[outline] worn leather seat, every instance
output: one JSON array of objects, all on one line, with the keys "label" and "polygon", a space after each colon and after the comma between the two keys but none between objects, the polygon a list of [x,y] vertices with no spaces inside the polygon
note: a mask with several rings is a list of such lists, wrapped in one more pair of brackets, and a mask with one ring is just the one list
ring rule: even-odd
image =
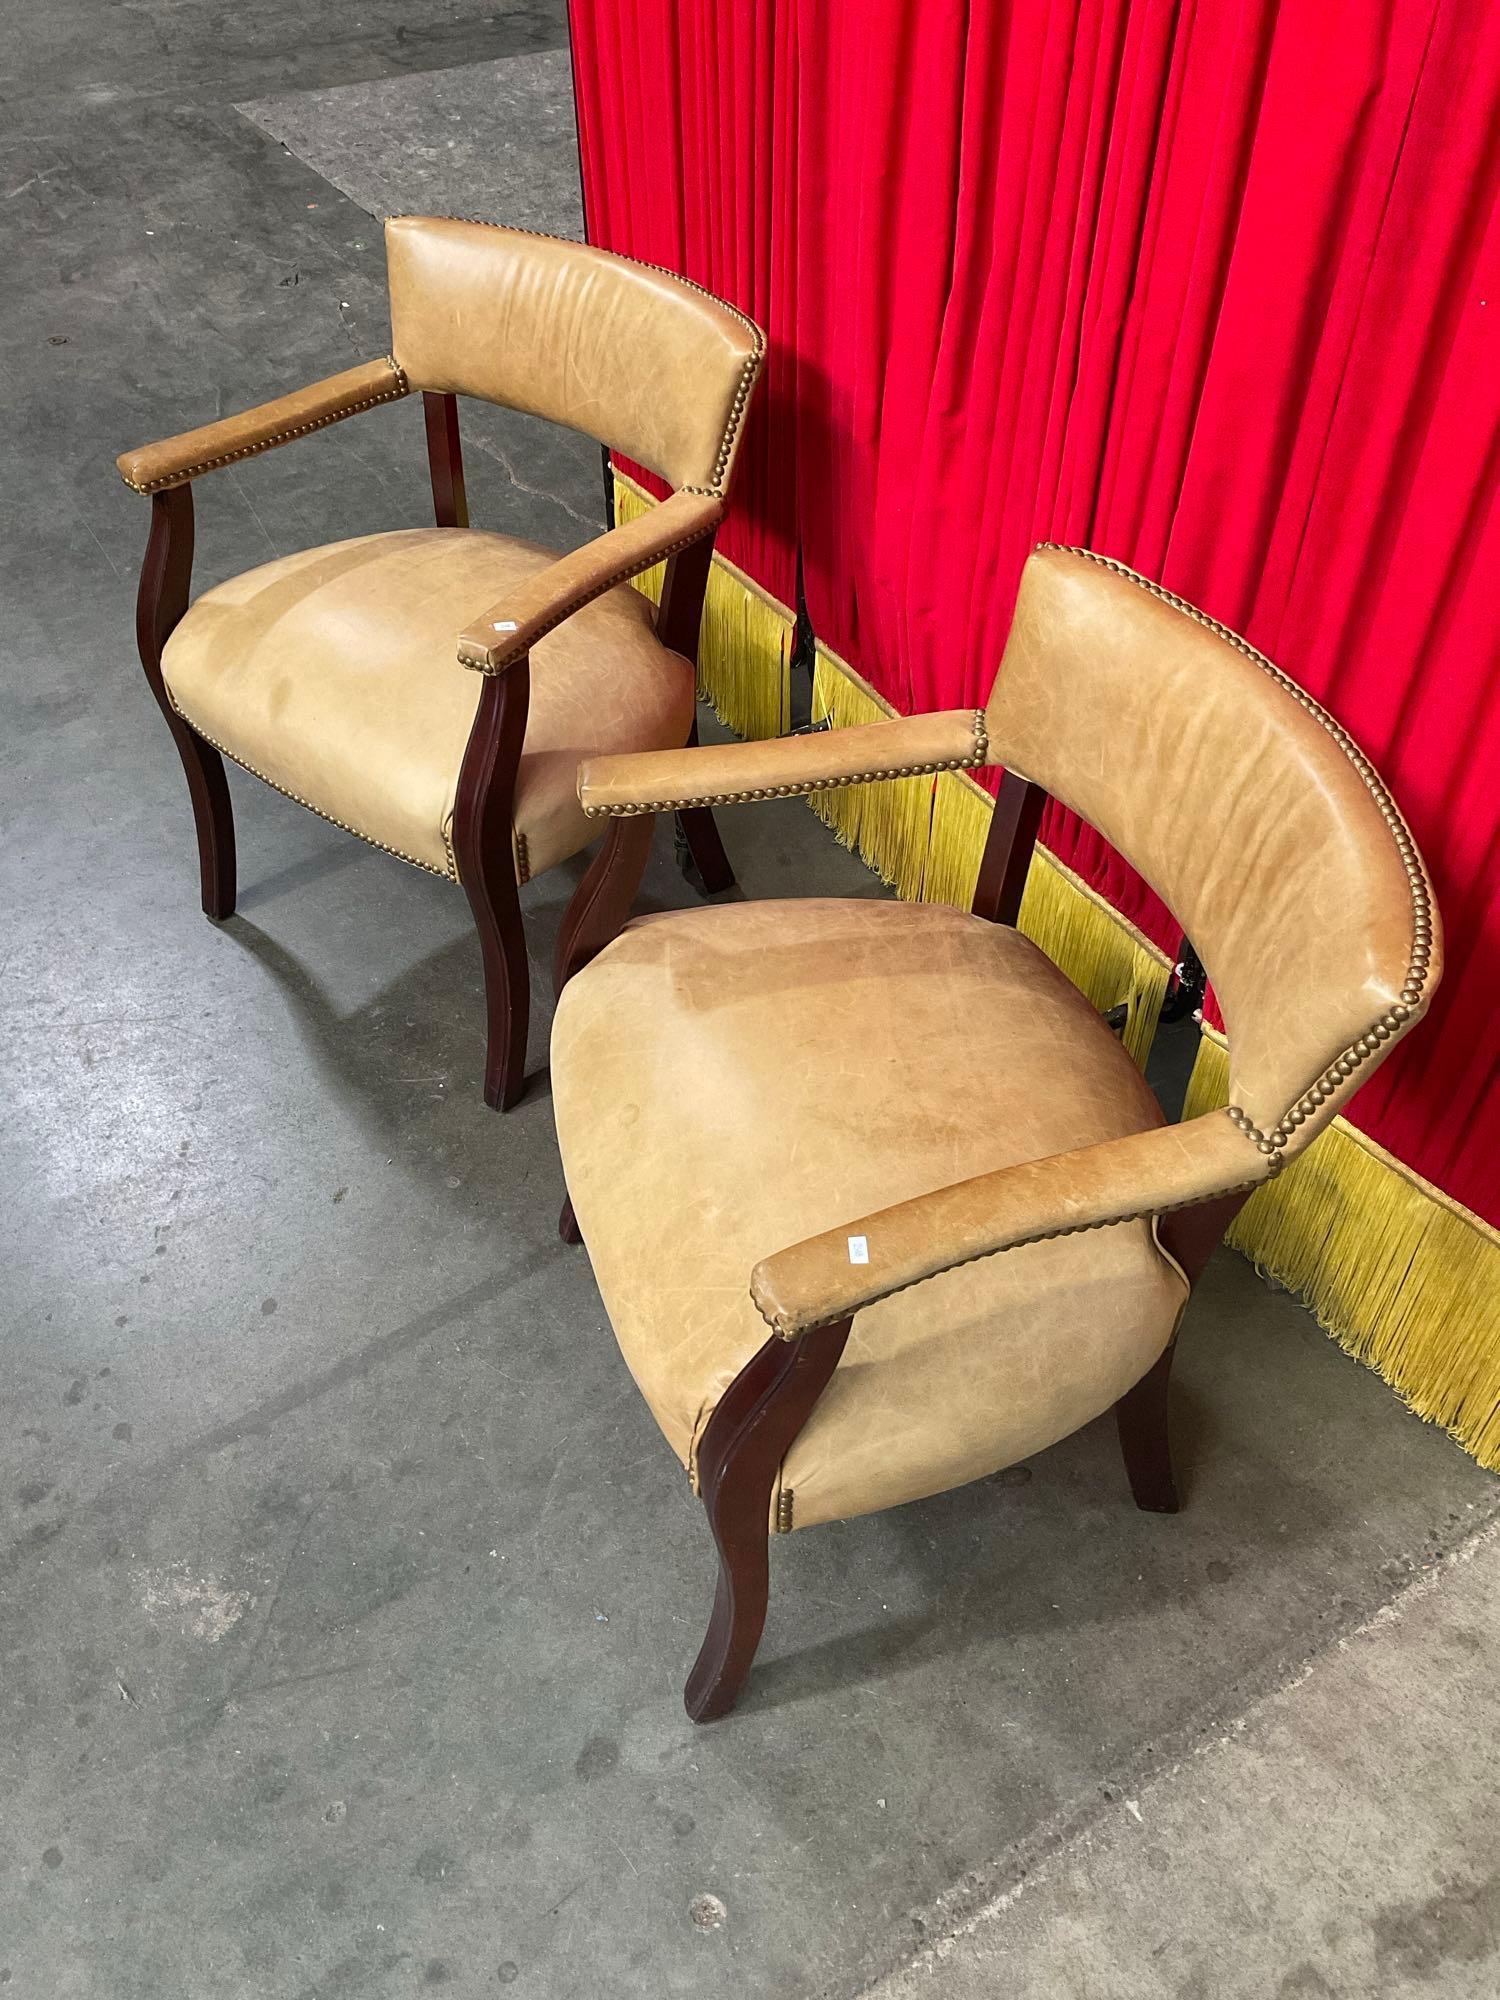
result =
[{"label": "worn leather seat", "polygon": [[[190,607],[163,648],[162,673],[174,707],[198,734],[289,796],[380,847],[458,881],[451,829],[460,770],[484,682],[479,675],[454,670],[455,606],[481,607],[548,569],[556,552],[497,534],[458,528],[384,533],[300,552],[243,573],[203,593]],[[655,637],[651,605],[638,591],[622,583],[586,604],[536,643],[531,654],[531,696],[511,818],[517,877],[522,881],[579,851],[598,835],[577,801],[576,776],[580,756],[592,749],[665,748],[683,743],[693,715],[693,669]]]},{"label": "worn leather seat", "polygon": [[[607,942],[562,992],[553,1039],[553,1101],[570,1195],[561,1230],[585,1241],[622,1353],[702,1496],[721,1562],[713,1613],[684,1695],[696,1721],[726,1714],[750,1669],[768,1605],[768,1534],[873,1510],[964,1483],[1050,1444],[1113,1404],[1131,1490],[1142,1508],[1175,1511],[1166,1390],[1178,1319],[1217,1239],[1246,1199],[1300,1154],[1426,1009],[1442,972],[1441,929],[1417,845],[1378,774],[1335,720],[1243,637],[1106,555],[1044,545],[1027,562],[1006,650],[985,706],[763,742],[588,760],[579,777],[584,812],[613,819],[612,840],[648,815],[996,765],[1005,768],[969,912],[862,902],[760,904],[651,918]],[[1046,794],[1083,817],[1139,869],[1201,951],[1228,1028],[1230,1102],[1170,1126],[1092,1008],[1013,927]]]},{"label": "worn leather seat", "polygon": [[[1020,933],[945,906],[812,900],[713,906],[637,920],[561,995],[553,1033],[554,1106],[566,1180],[606,1308],[626,1360],[668,1440],[687,1466],[721,1396],[767,1336],[745,1278],[758,1261],[807,1235],[966,1177],[1161,1126],[1156,1100],[1119,1043],[1071,983]],[[1089,1237],[1042,1242],[962,1267],[860,1313],[839,1366],[782,1466],[769,1525],[781,1529],[890,1506],[981,1477],[1030,1454],[1104,1411],[1150,1367],[1171,1340],[1188,1288],[1142,1219]]]},{"label": "worn leather seat", "polygon": [[[765,344],[754,322],[688,280],[585,245],[456,218],[396,217],[386,225],[392,352],[239,413],[119,455],[121,477],[153,504],[135,623],[142,665],[183,764],[196,826],[203,911],[218,921],[234,912],[237,857],[225,755],[324,817],[407,860],[462,884],[474,916],[486,981],[485,1102],[507,1110],[524,1089],[530,989],[518,885],[579,851],[592,834],[573,785],[585,753],[653,754],[686,743],[694,732],[693,669],[716,535]],[[415,393],[421,396],[436,527],[323,546],[249,571],[190,602],[195,481]],[[673,490],[656,506],[563,555],[469,528],[456,400],[469,395],[582,431],[656,474]],[[570,901],[558,937],[555,977],[563,977],[628,900],[646,853],[639,842],[607,842]],[[685,814],[681,830],[706,889],[734,880],[709,811]],[[660,565],[659,609],[652,613],[627,585]]]}]

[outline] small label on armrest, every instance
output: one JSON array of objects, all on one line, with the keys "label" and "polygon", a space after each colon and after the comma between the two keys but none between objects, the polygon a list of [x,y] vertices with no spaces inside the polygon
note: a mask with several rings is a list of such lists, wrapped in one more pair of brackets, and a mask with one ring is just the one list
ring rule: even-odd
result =
[{"label": "small label on armrest", "polygon": [[867,1265],[869,1261],[868,1241],[865,1235],[850,1235],[847,1239],[849,1260],[852,1265]]}]

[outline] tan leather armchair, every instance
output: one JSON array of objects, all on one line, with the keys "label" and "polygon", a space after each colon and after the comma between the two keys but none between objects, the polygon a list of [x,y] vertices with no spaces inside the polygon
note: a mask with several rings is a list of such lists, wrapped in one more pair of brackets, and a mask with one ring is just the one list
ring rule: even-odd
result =
[{"label": "tan leather armchair", "polygon": [[[721,1560],[714,1618],[686,1687],[689,1713],[704,1721],[730,1708],[749,1669],[767,1608],[769,1535],[915,1500],[999,1471],[1114,1407],[1134,1498],[1146,1509],[1176,1509],[1167,1437],[1167,1371],[1183,1307],[1214,1245],[1246,1196],[1305,1147],[1428,1006],[1442,969],[1438,919],[1421,856],[1382,782],[1337,723],[1239,636],[1107,558],[1046,546],[1028,562],[1008,643],[987,708],[798,739],[589,761],[580,778],[584,811],[614,818],[997,762],[1006,769],[972,911],[880,901],[745,903],[638,919],[581,970],[562,995],[553,1030],[552,1089],[568,1190],[563,1234],[584,1240],[625,1360],[705,1504]],[[1103,1020],[1014,924],[1041,807],[1050,792],[1095,825],[1157,888],[1201,952],[1226,1013],[1232,1103],[1173,1128]]]},{"label": "tan leather armchair", "polygon": [[[596,835],[575,794],[583,754],[664,749],[694,740],[694,660],[711,552],[765,343],[754,323],[688,281],[585,246],[480,223],[404,216],[386,225],[393,353],[251,411],[120,456],[119,472],[154,508],[136,615],[141,661],[184,764],[197,826],[203,910],[219,920],[235,908],[235,838],[221,752],[324,818],[466,890],[482,943],[488,1016],[485,1100],[506,1109],[523,1086],[530,990],[517,886],[578,852]],[[363,537],[277,559],[189,601],[194,479],[416,390],[423,394],[436,527]],[[661,507],[565,556],[468,525],[455,399],[463,394],[506,405],[582,430],[655,470],[675,489]],[[645,855],[640,839],[614,842],[584,878],[563,925],[555,967],[559,980],[627,910]],[[708,888],[733,881],[707,809],[682,815],[687,839]],[[665,558],[668,570],[658,613],[627,581]]]}]

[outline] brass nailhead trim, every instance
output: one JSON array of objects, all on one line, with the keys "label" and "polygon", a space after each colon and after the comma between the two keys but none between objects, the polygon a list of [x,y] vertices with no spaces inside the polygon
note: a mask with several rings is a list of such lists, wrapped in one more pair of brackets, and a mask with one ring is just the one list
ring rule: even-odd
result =
[{"label": "brass nailhead trim", "polygon": [[550,233],[496,222],[488,218],[468,216],[454,219],[579,248],[589,248],[627,264],[663,275],[714,304],[740,322],[752,336],[752,351],[743,364],[716,459],[712,487],[687,486],[677,489],[722,498],[723,484],[748,404],[748,400],[765,355],[766,337],[759,325],[749,316],[711,290],[669,268]]},{"label": "brass nailhead trim", "polygon": [[782,1488],[778,1496],[776,1527],[778,1533],[791,1533],[793,1526],[794,1493],[792,1489]]},{"label": "brass nailhead trim", "polygon": [[[1196,1195],[1184,1201],[1135,1208],[1090,1222],[1062,1225],[1017,1237],[997,1248],[981,1250],[943,1265],[938,1271],[904,1281],[862,1298],[859,1311],[936,1277],[1026,1245],[1063,1238],[1199,1206],[1203,1201],[1255,1190],[1274,1177],[1287,1162],[1278,1157],[1268,1161],[1266,1171],[1253,1179],[1213,1190],[1209,1196]],[[779,1314],[768,1313],[756,1303],[762,1317],[778,1337],[790,1341],[846,1315],[843,1308],[827,1320],[794,1325]]]},{"label": "brass nailhead trim", "polygon": [[1174,594],[1117,561],[1081,547],[1043,542],[1036,549],[1079,556],[1123,578],[1192,619],[1256,664],[1315,719],[1347,757],[1375,801],[1390,831],[1408,881],[1413,913],[1413,943],[1399,1001],[1337,1057],[1269,1132],[1262,1132],[1237,1105],[1227,1107],[1229,1118],[1268,1155],[1280,1156],[1294,1130],[1410,1019],[1413,1008],[1421,1001],[1430,961],[1433,911],[1430,881],[1412,835],[1386,786],[1357,744],[1327,711],[1243,637]]},{"label": "brass nailhead trim", "polygon": [[[168,687],[168,693],[173,709],[197,735],[244,770],[255,776],[272,789],[332,824],[354,835],[374,847],[442,879],[458,882],[456,867],[446,871],[379,840],[331,814],[299,795],[247,762],[232,749],[207,734],[182,709]],[[444,830],[444,843],[451,857],[452,849]]]},{"label": "brass nailhead trim", "polygon": [[516,853],[518,885],[523,885],[531,879],[529,853],[526,836],[518,827],[514,832],[514,838]]},{"label": "brass nailhead trim", "polygon": [[786,784],[748,789],[733,793],[703,794],[672,800],[582,806],[586,818],[625,817],[685,810],[698,806],[721,806],[798,796],[868,783],[982,767],[988,762],[988,744],[983,711],[974,712],[975,749],[964,757],[913,765],[905,765],[840,776],[804,780]]},{"label": "brass nailhead trim", "polygon": [[605,580],[550,611],[524,644],[513,644],[496,655],[487,651],[476,659],[459,644],[457,656],[459,665],[488,677],[496,677],[581,608],[660,562],[701,540],[711,530],[705,527],[677,541],[657,549],[637,563],[623,567]]},{"label": "brass nailhead trim", "polygon": [[409,385],[404,373],[391,356],[387,360],[397,379],[398,385],[332,411],[310,422],[288,428],[227,453],[163,475],[155,480],[139,483],[126,477],[124,482],[130,490],[144,495],[189,482],[201,474],[258,454],[298,437],[309,434],[382,403],[403,398],[409,394]]},{"label": "brass nailhead trim", "polygon": [[[1433,915],[1430,882],[1410,831],[1379,775],[1347,732],[1311,697],[1244,638],[1179,597],[1117,561],[1081,547],[1045,542],[1036,545],[1038,551],[1065,553],[1093,562],[1139,587],[1207,629],[1256,664],[1317,721],[1347,757],[1375,801],[1391,833],[1407,877],[1413,911],[1413,943],[1399,1001],[1337,1057],[1289,1109],[1277,1126],[1264,1133],[1238,1105],[1224,1107],[1230,1122],[1255,1144],[1266,1165],[1258,1177],[1184,1202],[1135,1209],[1091,1223],[1067,1225],[1017,1238],[996,1250],[985,1250],[941,1268],[954,1270],[1024,1244],[1063,1237],[1198,1206],[1206,1198],[1252,1191],[1277,1175],[1287,1163],[1284,1150],[1291,1136],[1376,1050],[1399,1031],[1421,999],[1430,962]],[[775,1334],[792,1341],[822,1322],[794,1328],[781,1315],[761,1312]],[[866,1297],[861,1309],[925,1281],[919,1277]]]}]

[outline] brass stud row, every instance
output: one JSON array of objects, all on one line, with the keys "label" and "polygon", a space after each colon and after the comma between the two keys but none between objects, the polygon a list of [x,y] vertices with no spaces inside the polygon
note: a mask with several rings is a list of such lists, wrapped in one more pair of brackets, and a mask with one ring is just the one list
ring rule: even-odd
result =
[{"label": "brass stud row", "polygon": [[[716,460],[712,488],[692,486],[680,489],[720,497],[722,486],[751,390],[765,355],[766,335],[756,322],[747,314],[702,285],[666,267],[611,251],[601,253],[633,266],[665,276],[706,299],[738,320],[752,336],[752,353],[745,359]],[[499,223],[490,218],[467,216],[458,219],[477,225],[581,248],[599,248],[546,232]]]},{"label": "brass stud row", "polygon": [[130,490],[146,496],[188,482],[202,474],[276,447],[298,437],[314,433],[336,422],[387,401],[401,399],[409,393],[409,385],[404,373],[391,357],[386,357],[397,379],[397,385],[335,410],[310,422],[289,428],[226,453],[143,483],[126,478],[124,482]]},{"label": "brass stud row", "polygon": [[1038,550],[1066,553],[1086,559],[1132,583],[1200,624],[1257,665],[1317,721],[1351,762],[1375,802],[1392,835],[1412,899],[1413,942],[1399,1000],[1344,1052],[1290,1110],[1270,1133],[1263,1134],[1239,1107],[1228,1107],[1232,1121],[1268,1153],[1281,1149],[1293,1131],[1411,1018],[1412,1010],[1420,1003],[1430,965],[1433,934],[1432,901],[1429,879],[1413,838],[1392,797],[1367,757],[1346,731],[1324,708],[1239,634],[1120,562],[1080,547],[1044,542],[1036,545]]}]

